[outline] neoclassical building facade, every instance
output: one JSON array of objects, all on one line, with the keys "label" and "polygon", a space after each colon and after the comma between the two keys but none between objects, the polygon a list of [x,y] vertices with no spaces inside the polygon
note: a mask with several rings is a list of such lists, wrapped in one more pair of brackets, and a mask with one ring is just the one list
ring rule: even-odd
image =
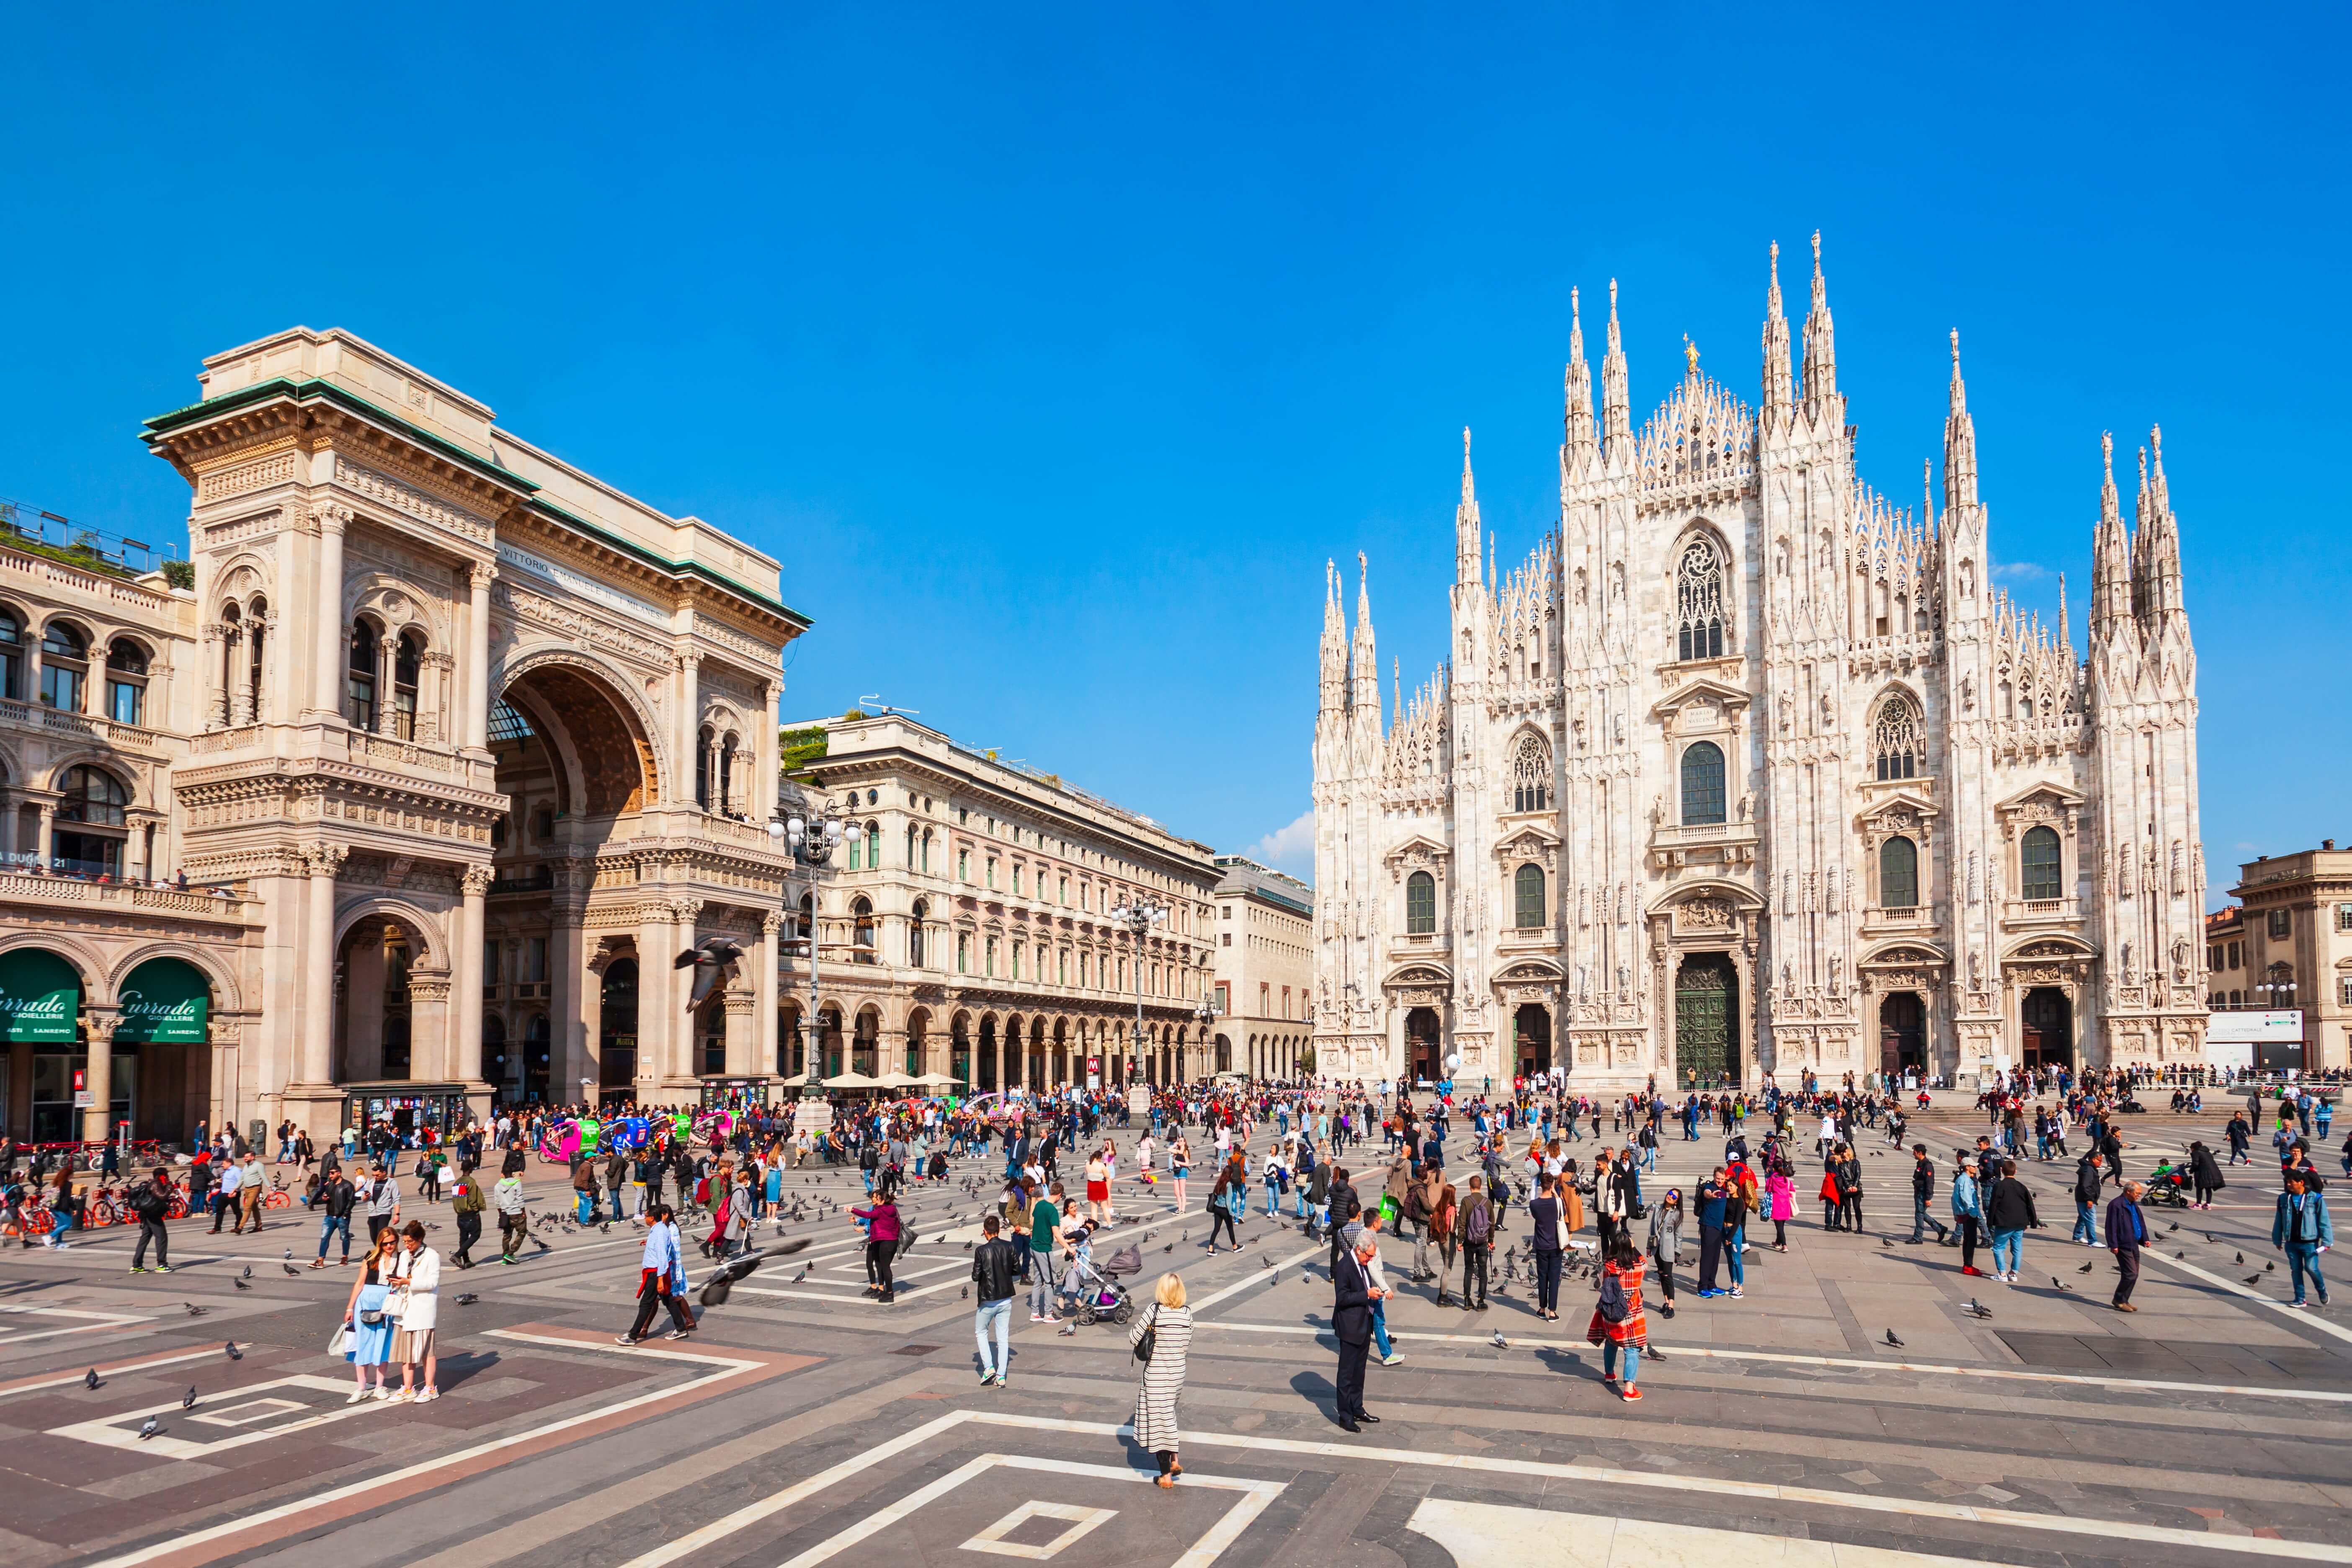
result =
[{"label": "neoclassical building facade", "polygon": [[1955,332],[1939,487],[1930,463],[1916,510],[1889,501],[1858,475],[1817,239],[1800,363],[1781,300],[1775,246],[1763,322],[1761,397],[1754,409],[1699,369],[1695,347],[1662,405],[1635,429],[1613,283],[1597,403],[1577,321],[1567,365],[1559,521],[1519,567],[1498,578],[1481,529],[1465,433],[1448,663],[1383,714],[1367,583],[1349,628],[1336,572],[1328,576],[1314,766],[1317,833],[1316,1056],[1325,1070],[1365,1079],[1438,1076],[1452,1054],[1471,1080],[1553,1069],[1591,1086],[1672,1085],[1909,1070],[1965,1076],[2003,1066],[2201,1060],[2206,877],[2199,840],[2195,668],[2159,437],[2141,455],[2135,528],[2127,530],[2105,438],[2086,650],[2077,653],[2066,616],[2046,626],[1997,588]]},{"label": "neoclassical building facade", "polygon": [[[0,736],[8,914],[0,927],[0,1020],[6,1023],[10,1133],[93,1136],[127,1119],[139,1137],[184,1138],[196,1122],[297,1121],[322,1138],[350,1117],[435,1118],[504,1098],[692,1100],[708,1081],[775,1062],[787,862],[766,829],[775,811],[782,649],[809,624],[780,601],[777,563],[696,517],[670,518],[499,427],[485,405],[348,333],[296,328],[205,361],[201,401],[148,421],[145,442],[189,482],[193,585],[80,568],[0,545],[0,647],[6,650]],[[705,935],[734,936],[751,956],[699,1016],[688,1017],[671,960]],[[84,1106],[58,1096],[80,1073]]]},{"label": "neoclassical building facade", "polygon": [[[848,828],[830,864],[799,896],[793,931],[815,928],[815,973],[804,942],[785,945],[782,1072],[785,1077],[946,1073],[983,1092],[1189,1081],[1214,1069],[1203,1049],[1218,868],[1210,848],[1045,773],[967,747],[901,713],[877,713],[795,727],[793,735],[823,733],[822,748],[786,788],[807,819],[828,816]],[[1136,908],[1165,911],[1139,932],[1117,912]]]}]

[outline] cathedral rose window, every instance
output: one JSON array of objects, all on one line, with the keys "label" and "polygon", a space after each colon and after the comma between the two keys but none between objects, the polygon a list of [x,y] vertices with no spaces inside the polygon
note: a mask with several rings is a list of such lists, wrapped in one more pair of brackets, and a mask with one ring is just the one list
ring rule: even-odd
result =
[{"label": "cathedral rose window", "polygon": [[1684,660],[1722,657],[1724,651],[1725,607],[1723,559],[1713,540],[1703,537],[1693,540],[1685,551],[1676,574],[1677,659]]},{"label": "cathedral rose window", "polygon": [[1551,769],[1550,748],[1538,737],[1529,734],[1521,739],[1515,750],[1513,761],[1513,813],[1540,812],[1547,808],[1548,788]]},{"label": "cathedral rose window", "polygon": [[1882,700],[1874,722],[1872,746],[1876,778],[1881,781],[1911,779],[1924,763],[1919,710],[1915,701],[1906,694],[1897,691]]}]

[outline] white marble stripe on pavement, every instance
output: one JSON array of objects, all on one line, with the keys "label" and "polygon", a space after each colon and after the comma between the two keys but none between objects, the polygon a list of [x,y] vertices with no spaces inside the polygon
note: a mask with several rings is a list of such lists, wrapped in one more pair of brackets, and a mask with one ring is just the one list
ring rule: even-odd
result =
[{"label": "white marble stripe on pavement", "polygon": [[[2352,1392],[2136,1379],[1888,1360],[1879,1361],[1659,1343],[1659,1364],[1669,1365],[1678,1357],[1748,1361],[1768,1363],[1916,1373],[2168,1393],[2247,1396],[2305,1402],[2352,1404]],[[1255,1323],[1231,1320],[1196,1321],[1196,1327],[1266,1334],[1322,1336],[1331,1332],[1328,1323]],[[1454,1343],[1494,1349],[1491,1334],[1456,1334],[1391,1329],[1391,1342]],[[1589,1341],[1507,1336],[1511,1349],[1579,1350],[1595,1349]]]}]

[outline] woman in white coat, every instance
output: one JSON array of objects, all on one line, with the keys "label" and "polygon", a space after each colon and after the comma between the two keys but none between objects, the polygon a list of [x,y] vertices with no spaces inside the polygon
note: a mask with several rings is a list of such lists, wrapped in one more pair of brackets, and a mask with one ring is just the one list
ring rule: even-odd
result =
[{"label": "woman in white coat", "polygon": [[391,1269],[391,1300],[397,1309],[397,1326],[391,1357],[403,1364],[403,1386],[394,1402],[429,1402],[439,1397],[435,1383],[437,1363],[436,1335],[441,1259],[437,1252],[425,1244],[425,1226],[413,1220],[403,1229],[401,1248]]}]

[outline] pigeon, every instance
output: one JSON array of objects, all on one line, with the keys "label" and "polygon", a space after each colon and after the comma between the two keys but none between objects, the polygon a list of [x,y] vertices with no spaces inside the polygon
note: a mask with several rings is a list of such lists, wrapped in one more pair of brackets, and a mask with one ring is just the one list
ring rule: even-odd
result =
[{"label": "pigeon", "polygon": [[235,1289],[241,1291],[248,1290],[253,1288],[246,1279],[239,1278],[234,1278],[231,1282]]},{"label": "pigeon", "polygon": [[2168,1234],[2177,1232],[2180,1227],[2177,1221],[2168,1225]]},{"label": "pigeon", "polygon": [[2237,1266],[2243,1266],[2246,1261],[2242,1251],[2235,1252],[2234,1261]]},{"label": "pigeon", "polygon": [[1890,1347],[1903,1348],[1905,1343],[1895,1334],[1891,1328],[1886,1331],[1885,1342]]},{"label": "pigeon", "polygon": [[197,1401],[199,1391],[192,1384],[184,1396],[182,1403],[183,1411],[193,1409]]},{"label": "pigeon", "polygon": [[1972,1297],[1968,1304],[1970,1314],[1979,1319],[1989,1319],[1993,1315],[1989,1308],[1985,1307]]},{"label": "pigeon", "polygon": [[1489,1342],[1494,1348],[1502,1349],[1509,1348],[1507,1341],[1500,1330],[1495,1331]]},{"label": "pigeon", "polygon": [[1886,1237],[1883,1235],[1878,1237],[1882,1248],[1892,1249],[1894,1243]]},{"label": "pigeon", "polygon": [[463,1306],[476,1304],[479,1299],[478,1294],[473,1292],[466,1292],[458,1295],[456,1299],[457,1304]]},{"label": "pigeon", "polygon": [[711,936],[678,955],[673,963],[676,969],[694,969],[693,984],[684,1010],[688,1015],[695,1012],[721,983],[729,966],[740,961],[743,955],[741,947],[730,938]]},{"label": "pigeon", "polygon": [[299,1277],[301,1271],[299,1268],[289,1262],[281,1261],[281,1268],[284,1273],[289,1276]]},{"label": "pigeon", "polygon": [[2095,1265],[2091,1262],[2086,1262],[2076,1271],[2080,1274],[2087,1274],[2091,1272]]},{"label": "pigeon", "polygon": [[2263,1269],[2264,1273],[2274,1271],[2275,1266],[2275,1260],[2266,1260]]},{"label": "pigeon", "polygon": [[283,1260],[291,1260],[292,1253],[290,1247],[283,1251],[281,1256]]},{"label": "pigeon", "polygon": [[2071,1292],[2074,1288],[2065,1284],[2054,1275],[2051,1277],[2053,1287],[2061,1292]]},{"label": "pigeon", "polygon": [[183,1301],[187,1315],[192,1318],[204,1316],[207,1313],[208,1309],[194,1303]]},{"label": "pigeon", "polygon": [[102,1383],[94,1367],[88,1371],[84,1381],[86,1389],[95,1390],[102,1386]]},{"label": "pigeon", "polygon": [[143,1422],[137,1434],[139,1440],[143,1441],[152,1437],[163,1430],[159,1419],[151,1415]]},{"label": "pigeon", "polygon": [[1057,1337],[1074,1337],[1076,1331],[1075,1322],[1066,1324],[1058,1331]]},{"label": "pigeon", "polygon": [[2243,1282],[2248,1285],[2259,1284],[2263,1277],[2260,1273],[2247,1277]]},{"label": "pigeon", "polygon": [[970,1287],[967,1285],[962,1288],[960,1298],[961,1300],[969,1300],[970,1296]]},{"label": "pigeon", "polygon": [[963,1247],[963,1250],[967,1252],[972,1251],[974,1247],[974,1243],[968,1240]]},{"label": "pigeon", "polygon": [[1176,1244],[1171,1243],[1163,1245],[1163,1254],[1171,1253],[1174,1249]]},{"label": "pigeon", "polygon": [[2185,1260],[2185,1253],[2175,1252],[2176,1260]]},{"label": "pigeon", "polygon": [[807,1278],[810,1268],[804,1265],[798,1274],[793,1277],[792,1283],[799,1283]]},{"label": "pigeon", "polygon": [[249,1280],[253,1275],[253,1270],[249,1263],[243,1268],[241,1278]]},{"label": "pigeon", "polygon": [[243,1352],[233,1339],[226,1342],[225,1348],[227,1355],[233,1361],[241,1361],[243,1357]]}]

